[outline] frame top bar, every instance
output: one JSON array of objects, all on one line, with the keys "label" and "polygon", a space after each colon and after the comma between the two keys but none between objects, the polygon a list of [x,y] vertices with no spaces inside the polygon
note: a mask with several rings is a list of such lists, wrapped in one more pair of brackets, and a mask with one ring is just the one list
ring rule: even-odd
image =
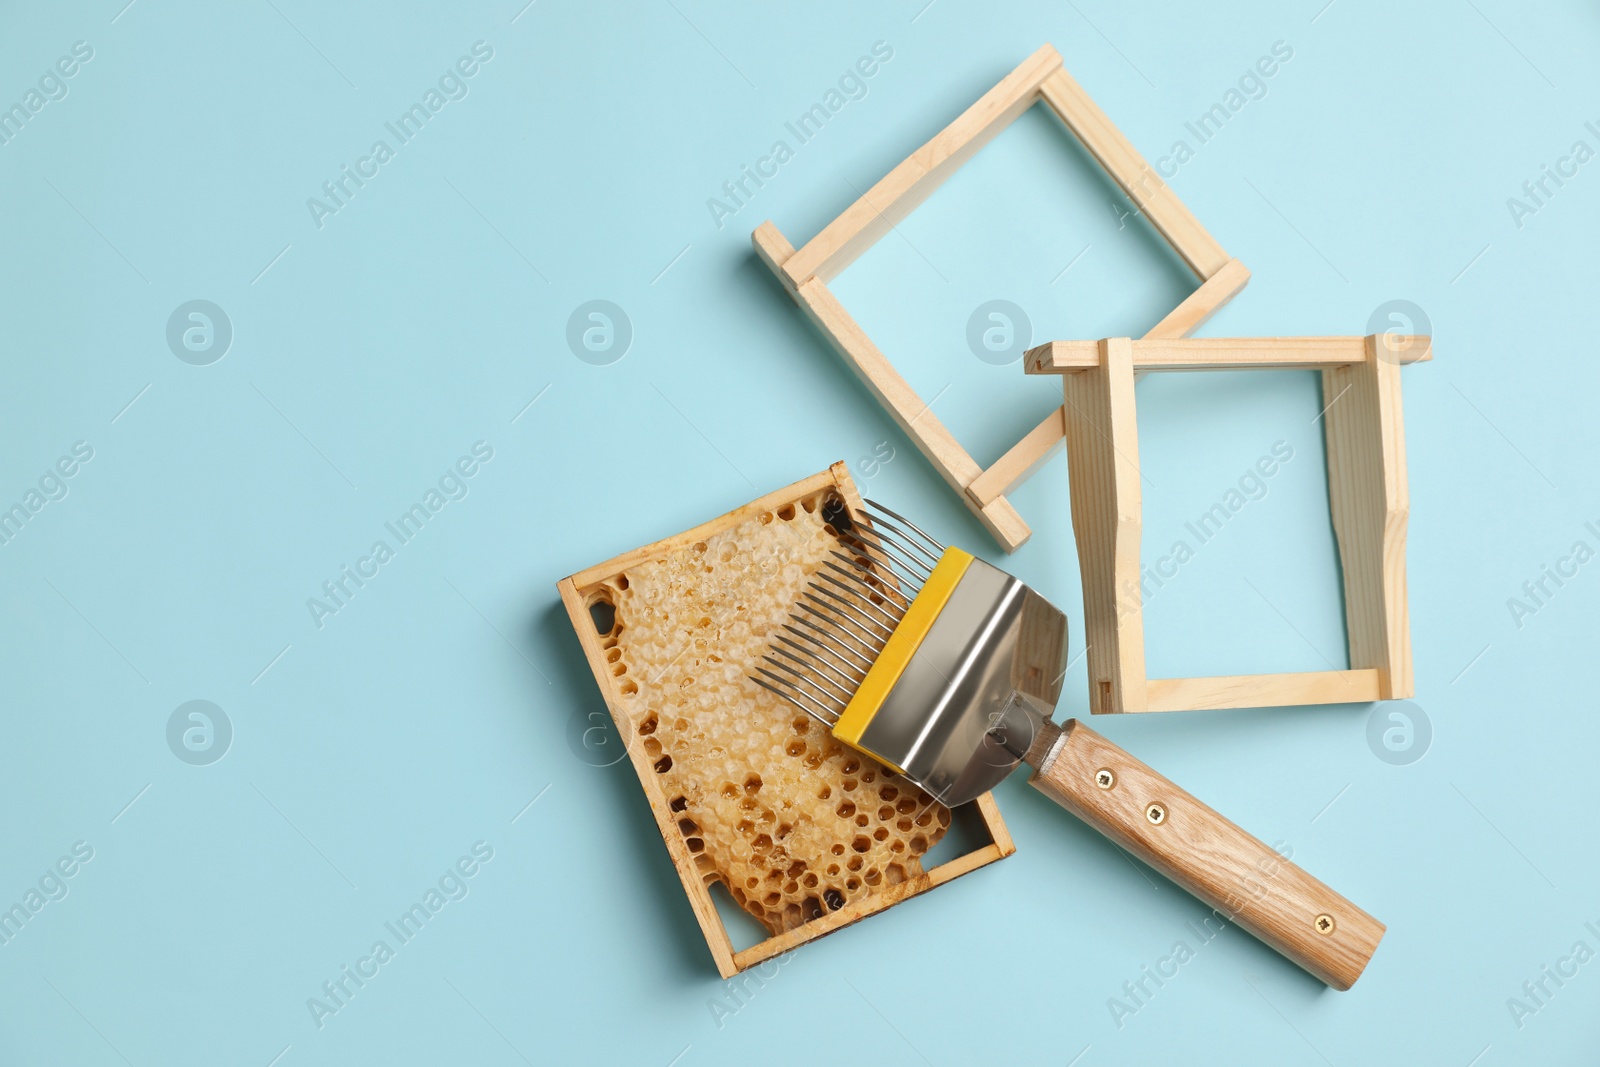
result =
[{"label": "frame top bar", "polygon": [[[1404,364],[1432,360],[1431,337],[1424,335],[1375,334],[1364,337],[1294,337],[1131,339],[1134,370],[1147,371],[1281,369],[1315,369],[1367,362],[1369,348],[1382,360]],[[1105,341],[1052,341],[1026,351],[1023,364],[1027,374],[1067,374],[1102,365]]]}]

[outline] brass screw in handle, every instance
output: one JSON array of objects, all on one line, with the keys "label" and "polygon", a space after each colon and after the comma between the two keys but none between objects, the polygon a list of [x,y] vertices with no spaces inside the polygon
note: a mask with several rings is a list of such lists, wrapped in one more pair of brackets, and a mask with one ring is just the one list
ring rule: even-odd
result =
[{"label": "brass screw in handle", "polygon": [[1102,789],[1110,789],[1115,785],[1116,777],[1113,771],[1108,768],[1102,768],[1095,773],[1095,782],[1098,787]]},{"label": "brass screw in handle", "polygon": [[1167,811],[1164,805],[1158,802],[1153,802],[1146,807],[1145,812],[1147,820],[1153,825],[1161,825],[1165,820],[1167,815]]},{"label": "brass screw in handle", "polygon": [[1318,915],[1314,921],[1314,926],[1317,931],[1324,935],[1330,935],[1336,930],[1336,923],[1331,915],[1324,913]]}]

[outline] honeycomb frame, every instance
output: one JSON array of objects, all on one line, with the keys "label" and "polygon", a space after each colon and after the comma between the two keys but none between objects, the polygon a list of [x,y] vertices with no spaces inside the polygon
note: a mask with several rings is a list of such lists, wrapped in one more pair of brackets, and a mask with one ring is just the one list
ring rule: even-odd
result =
[{"label": "honeycomb frame", "polygon": [[1015,552],[1032,532],[1006,495],[1051,457],[1066,437],[1066,407],[1056,408],[985,469],[939,419],[828,288],[830,281],[920,205],[935,189],[1036,102],[1044,102],[1202,283],[1145,336],[1152,338],[1186,337],[1246,286],[1251,273],[1221,247],[1144,158],[1066,70],[1058,50],[1046,43],[928,142],[904,160],[798,250],[770,219],[753,231],[751,240],[759,258],[966,506],[1007,552]]},{"label": "honeycomb frame", "polygon": [[[665,784],[659,747],[641,726],[659,720],[658,711],[637,700],[637,688],[618,667],[616,628],[609,636],[597,633],[590,607],[615,595],[620,577],[625,590],[627,572],[683,551],[753,519],[787,512],[834,491],[854,510],[863,506],[843,462],[825,471],[761,498],[696,528],[627,553],[563,579],[558,586],[562,601],[648,800],[660,832],[720,974],[726,978],[1013,853],[1015,848],[993,797],[987,793],[973,803],[989,842],[926,871],[920,867],[920,855],[901,868],[898,882],[882,879],[874,886],[857,885],[840,906],[809,916],[742,951],[736,950],[711,894],[711,886],[721,880],[738,904],[755,915],[761,908],[740,898],[707,857],[705,841],[694,821],[684,828],[683,794]],[[850,846],[854,829],[836,838],[837,845]],[[794,908],[786,893],[778,907]],[[715,783],[699,782],[703,790],[713,790]],[[760,919],[772,931],[772,921]]]}]

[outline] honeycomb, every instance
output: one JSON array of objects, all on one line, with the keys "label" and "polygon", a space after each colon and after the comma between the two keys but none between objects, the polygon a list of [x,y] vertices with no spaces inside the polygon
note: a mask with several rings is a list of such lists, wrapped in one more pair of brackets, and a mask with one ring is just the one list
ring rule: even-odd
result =
[{"label": "honeycomb", "polygon": [[601,642],[609,668],[616,678],[633,736],[659,779],[698,870],[708,886],[720,880],[735,901],[776,935],[922,874],[922,858],[950,826],[950,811],[901,776],[834,739],[825,726],[748,679],[817,567],[841,544],[826,517],[839,502],[830,489],[753,517],[693,544],[630,568],[590,592],[590,603],[609,602],[615,614]]}]

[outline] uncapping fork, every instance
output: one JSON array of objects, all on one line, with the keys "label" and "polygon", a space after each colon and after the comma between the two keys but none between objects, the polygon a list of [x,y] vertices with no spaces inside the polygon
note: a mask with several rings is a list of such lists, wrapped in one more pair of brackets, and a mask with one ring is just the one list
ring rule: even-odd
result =
[{"label": "uncapping fork", "polygon": [[835,737],[901,773],[950,808],[973,800],[1002,781],[1021,762],[1033,768],[1030,783],[1068,810],[1322,981],[1344,991],[1360,977],[1385,931],[1384,925],[1287,859],[1075,719],[1058,727],[1051,721],[1065,671],[1066,616],[1024,583],[958,548],[943,546],[905,518],[872,501],[856,516],[836,497],[823,510],[845,549],[818,569],[752,680],[824,723]]}]

